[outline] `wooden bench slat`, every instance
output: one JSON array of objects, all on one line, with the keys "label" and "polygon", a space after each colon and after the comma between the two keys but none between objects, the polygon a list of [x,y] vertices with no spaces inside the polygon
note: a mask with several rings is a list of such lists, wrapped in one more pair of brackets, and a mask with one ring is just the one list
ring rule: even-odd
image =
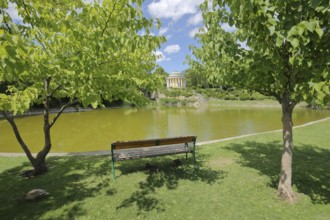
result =
[{"label": "wooden bench slat", "polygon": [[133,141],[118,141],[111,144],[112,148],[117,150],[120,149],[126,149],[144,147],[152,147],[162,145],[168,145],[180,143],[186,143],[193,142],[196,140],[196,136],[185,136],[181,137],[168,138],[156,139],[139,140]]},{"label": "wooden bench slat", "polygon": [[157,147],[149,148],[128,149],[121,150],[117,150],[114,154],[114,159],[117,161],[121,160],[134,159],[146,157],[153,157],[157,156],[168,155],[193,152],[191,151],[193,150],[189,147],[183,147],[181,143],[180,145],[173,145]]}]

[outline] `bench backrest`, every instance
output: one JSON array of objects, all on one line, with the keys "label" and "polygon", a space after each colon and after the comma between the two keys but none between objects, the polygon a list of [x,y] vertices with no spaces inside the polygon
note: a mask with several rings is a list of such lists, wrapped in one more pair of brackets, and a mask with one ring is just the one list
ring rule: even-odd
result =
[{"label": "bench backrest", "polygon": [[166,138],[156,139],[139,140],[133,141],[118,141],[111,144],[112,150],[119,149],[128,149],[137,148],[148,147],[157,146],[168,145],[184,143],[193,143],[195,144],[197,136],[183,136],[181,137]]}]

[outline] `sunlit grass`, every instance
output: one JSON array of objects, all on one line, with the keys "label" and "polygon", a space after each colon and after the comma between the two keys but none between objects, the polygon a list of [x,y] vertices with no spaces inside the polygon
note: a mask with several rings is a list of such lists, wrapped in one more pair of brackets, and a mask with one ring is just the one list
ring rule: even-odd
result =
[{"label": "sunlit grass", "polygon": [[[200,166],[200,170],[195,170],[191,158],[186,161],[183,156],[163,157],[119,162],[116,166],[117,179],[113,181],[111,177],[111,162],[109,156],[88,156],[54,157],[48,158],[50,171],[45,175],[29,179],[22,179],[19,175],[22,171],[31,168],[25,157],[0,157],[0,219],[329,219],[330,207],[330,139],[329,135],[330,125],[330,120],[294,130],[294,146],[293,182],[297,198],[297,203],[291,205],[276,198],[276,189],[280,167],[281,149],[281,132],[266,134],[224,142],[197,147],[197,158]],[[34,188],[41,188],[46,190],[50,193],[49,197],[33,202],[26,202],[19,199],[26,192]],[[159,168],[157,172],[149,172],[144,169],[147,162]],[[180,158],[184,164],[179,167],[173,166],[172,159]]]}]

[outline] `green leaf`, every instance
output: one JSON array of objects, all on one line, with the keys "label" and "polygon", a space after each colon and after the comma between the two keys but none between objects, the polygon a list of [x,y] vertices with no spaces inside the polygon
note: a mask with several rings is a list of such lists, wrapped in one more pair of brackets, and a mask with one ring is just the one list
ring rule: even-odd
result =
[{"label": "green leaf", "polygon": [[325,69],[324,69],[321,75],[323,76],[321,77],[325,77],[323,78],[327,79],[329,75],[329,71],[328,71]]},{"label": "green leaf", "polygon": [[295,48],[299,46],[299,40],[296,38],[294,38],[290,40],[291,45]]},{"label": "green leaf", "polygon": [[320,93],[322,89],[322,88],[325,84],[325,82],[318,82],[320,83],[316,83],[314,86],[314,89],[318,92]]},{"label": "green leaf", "polygon": [[296,34],[298,35],[302,35],[304,33],[305,29],[305,21],[304,23],[300,23],[295,27],[296,29]]},{"label": "green leaf", "polygon": [[97,108],[98,104],[98,102],[92,102],[91,104],[92,108],[95,108],[93,109]]},{"label": "green leaf", "polygon": [[273,26],[272,26],[269,28],[270,34],[271,37],[273,35],[275,31],[275,27]]},{"label": "green leaf", "polygon": [[313,32],[316,27],[318,24],[319,23],[315,20],[312,19],[308,22],[306,22],[304,23],[306,28],[311,32]]},{"label": "green leaf", "polygon": [[295,57],[293,56],[289,58],[289,63],[292,65],[294,65],[295,59]]},{"label": "green leaf", "polygon": [[321,39],[321,37],[322,37],[324,32],[323,31],[320,27],[317,27],[316,26],[315,31]]},{"label": "green leaf", "polygon": [[318,6],[321,0],[312,0],[312,7],[315,8]]},{"label": "green leaf", "polygon": [[277,34],[276,41],[276,45],[277,47],[281,47],[283,43],[284,39],[283,35],[279,34]]},{"label": "green leaf", "polygon": [[6,46],[5,48],[7,52],[9,55],[9,56],[14,57],[15,57],[17,53],[16,54],[16,49],[15,48],[10,46]]}]

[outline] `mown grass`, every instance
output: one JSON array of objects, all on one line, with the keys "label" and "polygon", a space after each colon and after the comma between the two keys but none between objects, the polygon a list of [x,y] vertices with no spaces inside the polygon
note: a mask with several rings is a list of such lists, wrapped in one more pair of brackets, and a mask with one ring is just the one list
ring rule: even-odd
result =
[{"label": "mown grass", "polygon": [[[200,169],[195,171],[191,158],[186,161],[183,156],[163,157],[120,162],[116,164],[117,178],[114,182],[111,177],[111,162],[109,156],[86,156],[52,157],[48,158],[50,171],[45,175],[29,179],[22,179],[19,175],[23,170],[30,169],[29,162],[23,157],[0,157],[0,219],[330,219],[330,119],[323,122],[294,130],[294,140],[295,146],[294,153],[293,176],[294,189],[297,197],[297,202],[293,205],[276,199],[276,189],[280,168],[281,148],[281,132],[272,133],[202,146],[197,147],[197,157]],[[19,199],[24,193],[34,188],[40,188],[45,189],[50,193],[49,197],[33,202],[26,202]],[[157,172],[148,172],[143,168],[147,162],[159,168]],[[172,165],[172,159],[181,158],[183,166],[176,167]]]}]

